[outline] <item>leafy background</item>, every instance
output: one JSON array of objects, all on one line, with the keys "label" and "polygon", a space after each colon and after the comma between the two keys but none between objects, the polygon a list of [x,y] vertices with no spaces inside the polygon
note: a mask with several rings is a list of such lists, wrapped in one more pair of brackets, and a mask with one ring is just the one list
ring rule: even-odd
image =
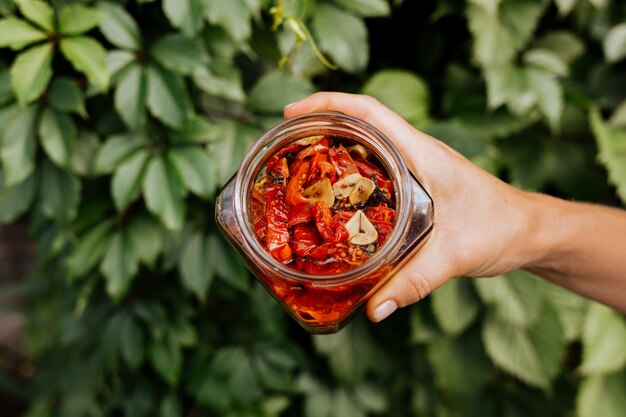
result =
[{"label": "leafy background", "polygon": [[0,308],[26,323],[18,350],[0,347],[0,415],[5,416],[262,416],[348,417],[375,416],[624,416],[626,401],[626,320],[615,311],[582,299],[520,270],[496,279],[454,280],[417,305],[399,311],[382,324],[373,325],[360,317],[337,335],[311,337],[290,320],[249,274],[216,229],[213,218],[215,192],[232,175],[248,145],[281,117],[282,106],[319,89],[370,93],[418,127],[449,143],[477,164],[517,186],[573,199],[620,206],[626,195],[626,3],[616,0],[393,0],[180,0],[78,1],[0,0],[0,221],[12,227],[27,228],[36,255],[26,278],[1,289]]}]

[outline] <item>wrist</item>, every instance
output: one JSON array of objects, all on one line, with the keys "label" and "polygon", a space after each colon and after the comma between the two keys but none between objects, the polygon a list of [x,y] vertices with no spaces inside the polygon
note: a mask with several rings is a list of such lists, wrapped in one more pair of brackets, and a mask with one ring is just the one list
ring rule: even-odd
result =
[{"label": "wrist", "polygon": [[581,224],[576,218],[576,204],[543,194],[533,193],[526,193],[529,204],[530,225],[529,230],[529,237],[526,241],[526,260],[522,268],[542,275],[551,274],[558,272],[563,273],[560,260],[570,256],[575,249],[574,243],[580,238],[580,233],[576,230]]}]

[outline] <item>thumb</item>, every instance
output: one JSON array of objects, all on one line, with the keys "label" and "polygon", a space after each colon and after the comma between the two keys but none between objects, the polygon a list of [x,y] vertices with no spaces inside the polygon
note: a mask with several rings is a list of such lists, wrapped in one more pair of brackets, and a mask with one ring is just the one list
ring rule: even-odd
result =
[{"label": "thumb", "polygon": [[371,321],[379,322],[385,319],[397,309],[420,301],[455,275],[450,263],[440,255],[446,252],[437,249],[436,244],[432,244],[435,236],[431,236],[431,240],[381,288],[371,297],[366,306],[366,312]]}]

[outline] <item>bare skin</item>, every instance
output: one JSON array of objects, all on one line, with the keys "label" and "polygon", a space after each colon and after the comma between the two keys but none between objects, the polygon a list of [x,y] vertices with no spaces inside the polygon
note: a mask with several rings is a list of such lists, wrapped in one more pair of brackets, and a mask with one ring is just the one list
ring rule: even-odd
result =
[{"label": "bare skin", "polygon": [[285,118],[318,111],[337,111],[365,120],[383,132],[398,148],[409,168],[435,201],[435,228],[423,248],[368,301],[366,312],[372,321],[379,322],[399,308],[415,303],[454,277],[487,277],[500,275],[518,268],[523,268],[582,295],[606,304],[626,313],[626,211],[595,205],[571,202],[540,194],[525,192],[511,186],[476,166],[445,144],[415,129],[395,113],[371,97],[339,93],[318,93],[284,108]]}]

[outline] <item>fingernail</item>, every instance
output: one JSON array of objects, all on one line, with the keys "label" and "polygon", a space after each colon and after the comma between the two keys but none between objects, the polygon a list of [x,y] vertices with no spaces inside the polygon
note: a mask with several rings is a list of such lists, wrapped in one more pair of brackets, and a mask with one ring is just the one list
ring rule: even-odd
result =
[{"label": "fingernail", "polygon": [[284,109],[286,109],[294,105],[295,104],[297,103],[295,102],[291,102],[293,103],[287,104],[288,105],[284,106]]},{"label": "fingernail", "polygon": [[383,320],[393,313],[398,307],[396,303],[392,300],[387,300],[379,305],[374,311],[374,321],[379,322]]}]

